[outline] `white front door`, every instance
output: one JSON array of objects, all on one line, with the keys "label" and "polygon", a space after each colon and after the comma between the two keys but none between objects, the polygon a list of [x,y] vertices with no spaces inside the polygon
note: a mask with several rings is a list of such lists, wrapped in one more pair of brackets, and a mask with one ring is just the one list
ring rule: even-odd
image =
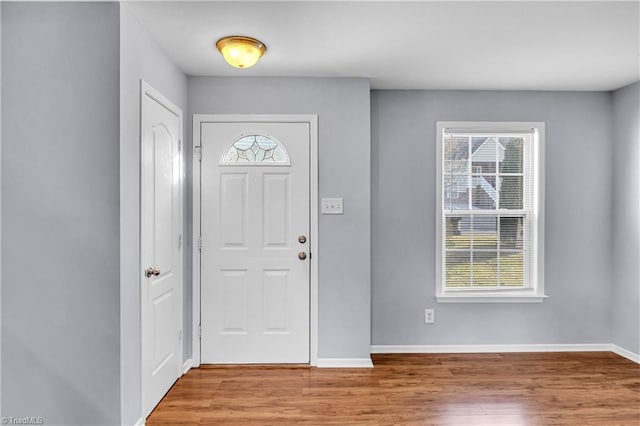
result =
[{"label": "white front door", "polygon": [[142,372],[142,408],[145,416],[149,414],[181,374],[182,342],[182,247],[181,155],[180,151],[181,127],[181,111],[155,91],[143,83],[141,105],[141,259]]},{"label": "white front door", "polygon": [[309,179],[310,123],[220,122],[203,122],[201,129],[201,363],[309,363],[309,291],[310,287],[309,248],[310,212]]}]

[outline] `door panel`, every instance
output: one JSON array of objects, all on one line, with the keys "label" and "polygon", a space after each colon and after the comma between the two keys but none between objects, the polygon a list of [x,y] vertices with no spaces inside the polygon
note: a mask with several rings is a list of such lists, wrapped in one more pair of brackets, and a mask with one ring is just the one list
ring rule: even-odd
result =
[{"label": "door panel", "polygon": [[285,175],[265,174],[263,178],[264,185],[263,200],[264,222],[263,226],[264,244],[264,248],[282,247],[286,247],[289,240],[289,236],[290,220],[289,216],[290,210],[289,202],[290,198],[289,183],[289,176]]},{"label": "door panel", "polygon": [[221,297],[225,302],[224,307],[224,315],[222,327],[222,332],[234,334],[246,334],[248,329],[247,324],[247,277],[247,270],[223,270],[220,276],[220,285],[223,291]]},{"label": "door panel", "polygon": [[[309,252],[309,123],[242,123],[203,123],[201,127],[201,230],[202,238],[201,261],[201,362],[207,363],[309,363],[309,259],[298,259],[298,251]],[[298,243],[298,235],[306,235],[307,241]]]},{"label": "door panel", "polygon": [[[176,139],[177,135],[171,133],[164,124],[153,125],[153,150],[154,154],[153,165],[154,170],[153,177],[153,188],[154,200],[153,213],[155,222],[154,227],[154,259],[153,264],[162,271],[165,275],[170,274],[174,270],[173,257],[174,248],[171,242],[175,236],[174,221],[173,197],[174,175],[174,166],[172,157],[177,149]],[[158,111],[154,106],[156,115],[161,115],[162,111]],[[165,118],[171,119],[171,116]]]},{"label": "door panel", "polygon": [[264,331],[267,333],[284,333],[288,332],[287,326],[288,322],[287,316],[287,307],[288,279],[289,271],[285,270],[265,270],[263,276],[263,295],[264,293],[263,305],[264,319],[263,317]]},{"label": "door panel", "polygon": [[247,223],[248,219],[247,204],[247,174],[229,174],[225,173],[220,175],[220,230],[222,234],[221,242],[225,248],[246,248],[245,236],[247,235]]},{"label": "door panel", "polygon": [[[182,326],[182,263],[181,242],[182,226],[180,137],[181,127],[180,111],[168,102],[159,102],[161,95],[150,96],[150,88],[143,86],[141,113],[141,146],[142,150],[141,191],[141,278],[142,388],[142,408],[145,415],[149,414],[181,374],[182,354],[181,332]],[[147,274],[147,269],[153,273]]]},{"label": "door panel", "polygon": [[172,328],[174,326],[171,321],[174,308],[173,303],[174,296],[172,291],[170,290],[152,300],[154,325],[154,334],[156,337],[154,340],[152,375],[156,375],[174,356],[174,343],[172,338],[162,331]]}]

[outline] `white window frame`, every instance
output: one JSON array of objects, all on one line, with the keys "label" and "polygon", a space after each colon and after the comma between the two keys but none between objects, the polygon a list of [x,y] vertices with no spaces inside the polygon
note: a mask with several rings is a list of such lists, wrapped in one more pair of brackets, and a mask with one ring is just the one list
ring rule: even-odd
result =
[{"label": "white window frame", "polygon": [[[540,303],[547,297],[544,291],[544,155],[545,122],[470,122],[466,121],[448,122],[439,121],[437,123],[436,210],[436,299],[438,303]],[[535,254],[535,264],[530,272],[530,280],[529,287],[524,289],[500,289],[446,290],[444,285],[445,261],[444,251],[445,247],[444,241],[443,186],[443,137],[445,129],[454,129],[467,132],[523,133],[521,132],[533,133],[531,182],[533,186],[533,194],[532,207],[530,213],[530,236],[532,243],[532,250]]]}]

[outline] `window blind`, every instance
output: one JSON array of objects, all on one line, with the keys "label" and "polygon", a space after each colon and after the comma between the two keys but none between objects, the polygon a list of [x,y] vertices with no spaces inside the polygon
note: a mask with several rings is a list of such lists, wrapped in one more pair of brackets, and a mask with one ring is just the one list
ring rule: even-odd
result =
[{"label": "window blind", "polygon": [[531,232],[534,198],[534,165],[533,146],[536,135],[535,129],[499,129],[495,130],[444,128],[442,138],[441,178],[442,232],[443,287],[447,291],[480,291],[529,289],[532,285],[531,272],[535,264],[534,239]]}]

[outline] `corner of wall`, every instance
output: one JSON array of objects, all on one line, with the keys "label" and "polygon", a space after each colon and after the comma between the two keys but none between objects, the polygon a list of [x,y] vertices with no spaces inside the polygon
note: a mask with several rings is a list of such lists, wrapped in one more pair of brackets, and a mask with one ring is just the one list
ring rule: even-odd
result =
[{"label": "corner of wall", "polygon": [[637,166],[640,162],[640,82],[636,82],[612,92],[612,108],[613,180],[612,203],[613,209],[612,220],[614,224],[612,259],[613,270],[611,311],[612,315],[611,332],[613,345],[640,356],[640,174]]},{"label": "corner of wall", "polygon": [[[2,185],[2,111],[2,30],[2,14],[3,2],[0,2],[0,188]],[[2,278],[0,273],[0,418],[2,418],[2,305],[1,301],[3,300],[2,296]],[[1,195],[0,197],[0,271],[2,270],[2,256],[1,245],[2,237],[2,206]]]}]

